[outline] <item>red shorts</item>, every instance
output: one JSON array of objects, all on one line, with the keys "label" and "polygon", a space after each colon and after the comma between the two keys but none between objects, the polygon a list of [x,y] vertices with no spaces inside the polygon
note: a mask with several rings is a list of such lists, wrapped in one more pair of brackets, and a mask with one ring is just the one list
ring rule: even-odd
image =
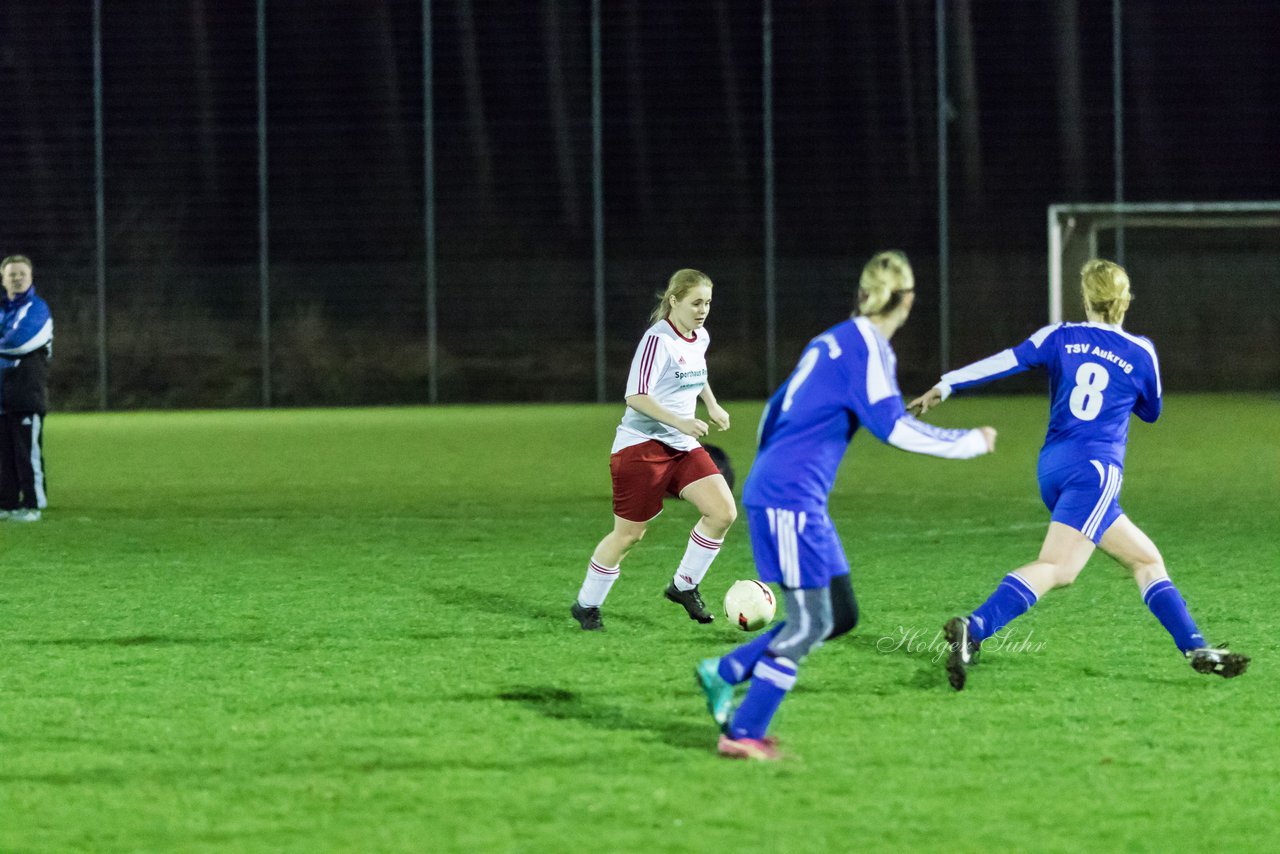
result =
[{"label": "red shorts", "polygon": [[689,451],[678,451],[656,440],[651,440],[627,447],[611,455],[610,464],[613,487],[613,511],[619,518],[635,522],[647,522],[661,513],[664,496],[677,496],[689,485],[708,476],[721,473],[709,455],[701,446]]}]

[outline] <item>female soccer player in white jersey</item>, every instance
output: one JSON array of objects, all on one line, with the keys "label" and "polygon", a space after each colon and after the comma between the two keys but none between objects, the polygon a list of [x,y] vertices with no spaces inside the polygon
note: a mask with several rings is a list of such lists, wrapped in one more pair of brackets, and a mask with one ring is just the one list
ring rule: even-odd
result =
[{"label": "female soccer player in white jersey", "polygon": [[1038,474],[1042,498],[1052,516],[1038,559],[1006,575],[993,594],[969,616],[952,618],[943,629],[951,648],[947,664],[950,684],[961,691],[980,644],[1025,612],[1052,588],[1072,584],[1097,546],[1132,572],[1144,601],[1197,672],[1233,677],[1245,671],[1249,658],[1207,645],[1174,584],[1155,545],[1125,514],[1118,504],[1131,411],[1145,422],[1155,422],[1161,413],[1162,393],[1156,350],[1149,339],[1126,332],[1120,327],[1132,298],[1127,272],[1115,263],[1095,258],[1082,267],[1082,293],[1088,322],[1055,324],[1042,328],[1021,344],[944,375],[934,388],[910,404],[921,413],[944,401],[955,390],[968,388],[1040,366],[1049,373],[1051,406],[1048,433],[1039,458]]},{"label": "female soccer player in white jersey", "polygon": [[[920,422],[906,413],[896,380],[896,357],[888,341],[907,319],[914,301],[912,269],[902,252],[879,252],[860,274],[857,314],[810,341],[792,374],[769,400],[761,423],[758,453],[743,489],[752,546],[760,580],[781,585],[787,620],[718,659],[705,659],[694,669],[712,715],[722,731],[717,750],[726,757],[766,760],[779,758],[776,742],[765,734],[775,712],[794,684],[800,660],[825,640],[852,629],[857,619],[847,559],[826,508],[839,465],[856,430],[863,425],[879,440],[906,451],[956,459],[979,456],[994,449],[995,431],[988,427],[966,430],[944,430]],[[750,688],[730,720],[734,686],[750,679]]]},{"label": "female soccer player in white jersey", "polygon": [[730,429],[730,415],[719,405],[709,384],[705,354],[710,340],[704,325],[712,303],[712,280],[697,270],[681,269],[671,277],[634,356],[625,392],[627,407],[617,430],[611,457],[614,527],[597,545],[571,612],[584,630],[603,630],[601,607],[619,574],[620,561],[644,535],[647,524],[661,512],[665,495],[677,496],[692,503],[702,516],[691,531],[685,554],[665,592],[666,598],[681,605],[692,619],[705,624],[712,621],[698,589],[737,514],[732,492],[711,458],[697,440],[709,432],[708,424],[696,417],[696,399],[703,400],[709,420],[723,430]]}]

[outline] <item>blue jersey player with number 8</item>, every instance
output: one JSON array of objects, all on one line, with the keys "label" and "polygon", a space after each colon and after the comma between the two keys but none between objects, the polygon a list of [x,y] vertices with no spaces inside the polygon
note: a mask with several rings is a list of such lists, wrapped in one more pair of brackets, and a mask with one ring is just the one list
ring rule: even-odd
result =
[{"label": "blue jersey player with number 8", "polygon": [[1161,413],[1162,393],[1156,350],[1149,339],[1126,332],[1120,327],[1132,298],[1127,272],[1114,262],[1097,259],[1086,262],[1080,275],[1087,323],[1057,323],[1041,329],[1021,344],[944,375],[936,386],[908,406],[920,414],[945,400],[951,393],[1038,367],[1049,373],[1051,405],[1048,432],[1038,462],[1039,488],[1052,520],[1037,560],[1006,575],[992,595],[969,616],[952,618],[943,628],[950,647],[946,670],[953,689],[962,690],[981,643],[1025,612],[1052,588],[1071,585],[1097,547],[1131,571],[1146,603],[1196,671],[1231,678],[1244,672],[1250,659],[1226,649],[1210,647],[1201,635],[1154,544],[1124,513],[1118,502],[1122,482],[1130,412],[1147,422],[1155,422]]},{"label": "blue jersey player with number 8", "polygon": [[[774,714],[795,683],[800,663],[816,646],[853,628],[858,618],[849,565],[826,507],[838,469],[854,433],[863,426],[882,442],[910,452],[961,460],[993,451],[996,434],[990,426],[971,430],[942,429],[920,422],[906,412],[896,379],[896,359],[889,340],[907,319],[914,301],[914,276],[904,254],[890,251],[877,254],[866,264],[859,281],[857,314],[810,341],[791,375],[769,400],[761,423],[758,452],[743,489],[753,552],[760,580],[781,585],[787,619],[720,658],[705,659],[694,669],[713,717],[722,730],[717,750],[725,757],[769,761],[780,757],[776,740],[766,734]],[[747,693],[736,710],[732,709],[734,686],[749,682]]]}]

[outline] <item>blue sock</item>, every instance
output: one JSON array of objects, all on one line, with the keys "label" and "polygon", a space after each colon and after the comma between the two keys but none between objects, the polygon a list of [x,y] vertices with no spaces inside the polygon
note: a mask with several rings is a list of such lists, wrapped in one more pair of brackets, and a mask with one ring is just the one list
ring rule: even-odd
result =
[{"label": "blue sock", "polygon": [[719,675],[727,682],[734,685],[742,683],[748,679],[752,671],[772,640],[786,623],[780,622],[759,636],[741,645],[720,659],[718,669]]},{"label": "blue sock", "polygon": [[796,681],[797,664],[789,659],[766,653],[758,661],[753,670],[750,688],[733,717],[727,733],[733,738],[763,739],[776,711]]},{"label": "blue sock", "polygon": [[1144,602],[1172,637],[1180,651],[1184,653],[1192,649],[1202,648],[1207,645],[1196,624],[1188,612],[1186,605],[1179,592],[1169,579],[1165,578],[1149,584],[1142,594]]},{"label": "blue sock", "polygon": [[971,614],[970,621],[970,637],[975,641],[981,641],[993,635],[1013,620],[1027,611],[1038,599],[1033,589],[1020,577],[1013,573],[1008,573],[1002,580],[998,587],[984,603]]}]

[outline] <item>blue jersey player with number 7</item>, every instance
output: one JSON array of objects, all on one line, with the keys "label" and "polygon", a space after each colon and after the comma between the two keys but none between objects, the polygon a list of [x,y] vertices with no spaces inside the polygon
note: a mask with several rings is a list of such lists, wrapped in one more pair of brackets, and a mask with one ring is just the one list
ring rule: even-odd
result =
[{"label": "blue jersey player with number 7", "polygon": [[[906,451],[954,459],[970,458],[993,451],[996,435],[990,426],[971,430],[942,429],[920,422],[906,412],[896,379],[896,358],[888,341],[906,321],[915,299],[913,271],[902,252],[877,253],[864,267],[859,281],[857,314],[810,341],[791,375],[769,400],[760,427],[759,450],[743,489],[752,549],[760,580],[781,585],[787,619],[722,657],[702,660],[694,669],[713,717],[722,730],[717,750],[725,757],[761,760],[780,758],[776,740],[765,734],[777,709],[795,684],[800,661],[818,645],[855,627],[857,614],[848,561],[826,508],[839,465],[855,432],[863,426],[881,441]],[[749,682],[749,689],[736,711],[732,709],[734,686]]]},{"label": "blue jersey player with number 7", "polygon": [[1146,422],[1155,422],[1161,413],[1162,393],[1156,349],[1148,339],[1125,332],[1120,326],[1132,299],[1127,271],[1113,262],[1095,258],[1082,267],[1082,293],[1088,322],[1054,324],[1043,328],[1017,346],[948,373],[930,391],[910,403],[909,409],[921,414],[945,400],[951,393],[1034,368],[1043,368],[1049,373],[1051,406],[1048,432],[1038,462],[1039,489],[1052,518],[1037,560],[1006,575],[991,596],[970,615],[953,617],[943,628],[950,649],[946,668],[952,688],[962,690],[981,643],[1025,612],[1052,588],[1071,585],[1097,547],[1131,571],[1144,601],[1197,672],[1230,678],[1245,672],[1250,658],[1206,643],[1167,572],[1160,553],[1150,539],[1124,514],[1118,502],[1131,412]]}]

